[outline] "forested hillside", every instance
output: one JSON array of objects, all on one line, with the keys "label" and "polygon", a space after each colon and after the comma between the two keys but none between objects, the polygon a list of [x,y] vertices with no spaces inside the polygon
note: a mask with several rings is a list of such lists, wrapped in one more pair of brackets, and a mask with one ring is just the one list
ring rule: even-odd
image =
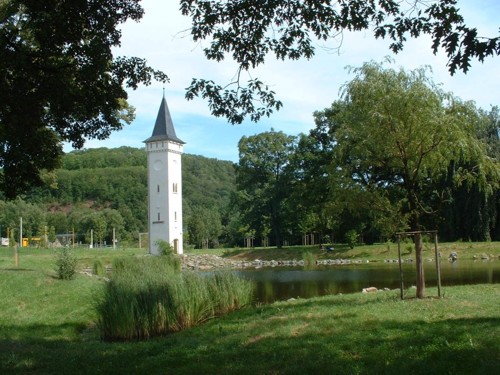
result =
[{"label": "forested hillside", "polygon": [[[46,176],[47,186],[36,190],[22,199],[7,202],[1,201],[0,225],[5,238],[7,227],[17,228],[20,216],[22,216],[25,236],[37,236],[44,232],[46,227],[56,233],[67,233],[73,230],[78,234],[78,241],[88,242],[89,230],[93,229],[98,242],[110,241],[112,237],[112,229],[115,228],[118,238],[123,241],[132,241],[138,238],[138,232],[147,232],[147,156],[145,150],[128,147],[121,147],[114,149],[103,148],[74,151],[64,155],[61,168]],[[190,236],[200,244],[217,243],[224,229],[221,221],[228,222],[228,207],[235,188],[235,170],[231,162],[184,154],[183,159],[183,192],[186,241]],[[193,216],[204,218],[201,225]]]}]

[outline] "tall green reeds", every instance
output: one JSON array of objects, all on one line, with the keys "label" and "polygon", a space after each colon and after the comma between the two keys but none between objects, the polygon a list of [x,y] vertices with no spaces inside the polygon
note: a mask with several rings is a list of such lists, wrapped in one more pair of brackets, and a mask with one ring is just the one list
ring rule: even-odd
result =
[{"label": "tall green reeds", "polygon": [[102,339],[107,341],[120,340],[137,340],[170,333],[192,327],[216,316],[241,308],[251,302],[253,286],[250,282],[241,279],[229,272],[217,272],[210,274],[201,274],[193,272],[179,272],[176,263],[167,257],[157,257],[133,258],[122,258],[113,264],[113,273],[110,282],[106,284],[104,292],[97,303],[98,323]]}]

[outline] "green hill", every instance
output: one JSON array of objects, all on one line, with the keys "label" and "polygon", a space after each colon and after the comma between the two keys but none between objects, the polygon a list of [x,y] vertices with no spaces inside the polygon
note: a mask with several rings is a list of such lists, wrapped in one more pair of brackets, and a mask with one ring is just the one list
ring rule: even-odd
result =
[{"label": "green hill", "polygon": [[[31,210],[39,212],[37,223],[31,223],[30,214],[26,212],[25,231],[30,230],[33,236],[42,232],[41,223],[49,227],[54,227],[55,233],[66,233],[74,229],[79,235],[79,240],[85,242],[85,234],[90,227],[95,228],[101,217],[107,224],[103,238],[111,239],[111,223],[119,232],[120,238],[136,239],[139,232],[147,232],[147,156],[145,150],[129,147],[121,147],[113,149],[102,148],[73,151],[64,155],[61,168],[47,175],[47,186],[38,189],[22,200]],[[228,216],[231,197],[235,190],[235,170],[232,162],[213,159],[195,155],[183,154],[183,203],[185,232],[191,233],[188,223],[194,222],[193,216],[204,215],[209,212],[212,218],[218,218],[218,238],[223,229],[223,222],[230,222]],[[0,223],[5,231],[8,226],[16,227],[16,221],[4,212],[0,217]],[[19,201],[1,203],[6,211],[19,209]],[[204,238],[205,241],[216,239]]]}]

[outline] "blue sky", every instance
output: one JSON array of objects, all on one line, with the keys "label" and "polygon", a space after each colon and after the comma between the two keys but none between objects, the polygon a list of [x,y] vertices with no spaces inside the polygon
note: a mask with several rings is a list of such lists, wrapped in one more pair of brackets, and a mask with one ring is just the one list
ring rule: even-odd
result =
[{"label": "blue sky", "polygon": [[[307,132],[314,127],[313,112],[329,107],[331,103],[339,98],[339,88],[354,77],[344,68],[348,66],[359,66],[364,62],[371,60],[381,62],[385,56],[391,56],[395,62],[392,67],[404,67],[408,71],[428,64],[431,68],[434,81],[464,100],[474,100],[481,108],[488,109],[493,105],[500,105],[500,58],[490,58],[481,63],[474,61],[467,75],[460,72],[450,77],[446,65],[447,57],[442,53],[432,55],[430,38],[424,37],[409,41],[401,54],[393,55],[388,48],[389,42],[375,39],[370,32],[344,33],[342,39],[316,43],[316,56],[311,60],[280,62],[269,56],[267,63],[251,73],[252,78],[259,77],[274,90],[284,106],[280,111],[256,124],[249,122],[239,125],[230,125],[226,120],[212,117],[205,102],[199,98],[189,102],[184,98],[185,90],[193,77],[211,79],[220,84],[231,82],[236,72],[236,65],[230,61],[219,63],[206,61],[202,49],[208,42],[196,44],[189,37],[190,20],[179,13],[177,0],[142,0],[145,14],[140,23],[130,22],[122,26],[122,46],[114,52],[116,56],[137,56],[147,59],[149,65],[168,74],[170,81],[165,87],[165,95],[178,137],[186,142],[184,152],[224,160],[238,161],[238,141],[244,135],[249,136],[273,129],[294,135]],[[143,148],[143,141],[151,135],[163,92],[163,84],[154,83],[150,86],[140,86],[137,90],[129,92],[129,103],[136,108],[136,118],[134,122],[104,141],[88,140],[84,148],[129,146]],[[494,36],[498,34],[500,23],[500,0],[460,0],[459,4],[468,26],[477,27],[481,35]],[[71,151],[71,147],[65,146],[65,152]]]}]

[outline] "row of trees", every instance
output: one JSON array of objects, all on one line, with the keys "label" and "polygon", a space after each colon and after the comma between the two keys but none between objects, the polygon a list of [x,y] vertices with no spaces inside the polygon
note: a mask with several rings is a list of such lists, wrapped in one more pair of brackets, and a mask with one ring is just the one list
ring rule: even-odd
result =
[{"label": "row of trees", "polygon": [[487,113],[470,102],[465,102],[438,88],[427,75],[426,69],[411,71],[385,69],[382,64],[368,63],[353,70],[355,78],[343,87],[342,96],[329,107],[314,114],[316,126],[309,134],[296,137],[272,131],[241,139],[239,145],[240,160],[237,170],[238,204],[241,221],[259,237],[272,236],[274,244],[281,246],[284,238],[299,237],[308,233],[333,234],[337,240],[345,240],[346,233],[358,233],[365,242],[390,239],[396,232],[438,229],[442,240],[481,240],[500,239],[498,216],[500,200],[498,191],[500,150],[499,133],[500,119],[497,106]]},{"label": "row of trees", "polygon": [[59,235],[61,245],[76,243],[99,244],[112,243],[114,231],[117,237],[125,241],[133,239],[132,234],[126,230],[124,218],[118,210],[107,208],[98,211],[90,208],[76,207],[67,212],[61,211],[47,212],[46,205],[30,203],[20,199],[10,201],[0,201],[0,210],[1,234],[14,243],[19,243],[20,220],[22,217],[22,236],[32,245],[46,246],[47,242],[54,243]]}]

